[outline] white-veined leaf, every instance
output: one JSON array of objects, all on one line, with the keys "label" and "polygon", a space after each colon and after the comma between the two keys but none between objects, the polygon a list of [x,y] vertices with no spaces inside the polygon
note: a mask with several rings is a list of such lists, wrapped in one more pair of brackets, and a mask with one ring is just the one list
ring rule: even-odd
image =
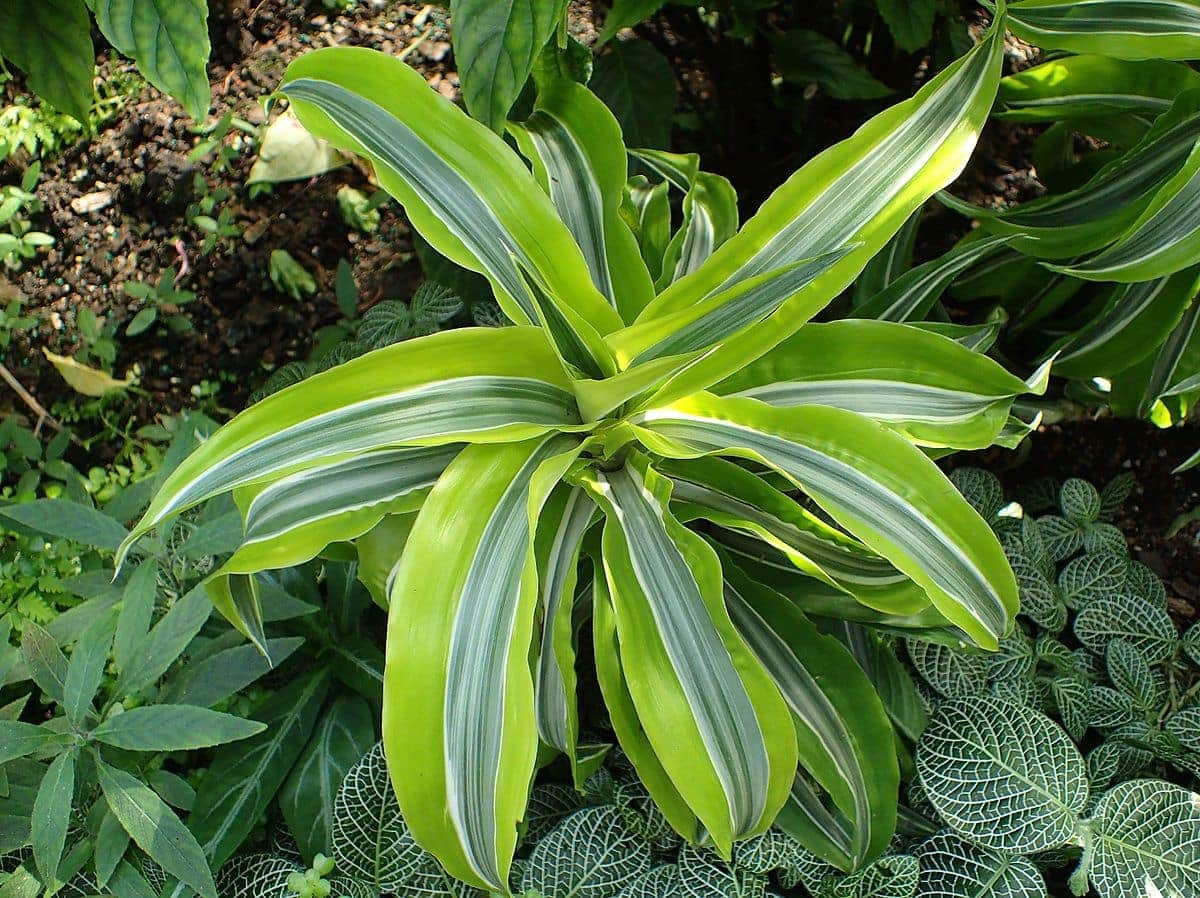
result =
[{"label": "white-veined leaf", "polygon": [[625,885],[648,870],[652,861],[649,844],[626,827],[619,812],[610,806],[577,810],[537,843],[525,866],[519,883],[522,891],[534,890],[541,895],[566,895],[582,898],[609,898]]},{"label": "white-veined leaf", "polygon": [[1073,838],[1088,797],[1088,784],[1084,760],[1064,731],[1050,719],[1036,711],[1000,700],[980,696],[943,703],[938,709],[917,748],[916,768],[927,796],[947,824],[961,837],[993,850],[1025,854],[1060,847]]},{"label": "white-veined leaf", "polygon": [[1091,846],[1084,863],[1089,879],[1099,898],[1123,898],[1136,894],[1162,896],[1166,898],[1187,898],[1200,880],[1200,795],[1175,785],[1155,780],[1137,780],[1122,783],[1102,796],[1089,823]]},{"label": "white-veined leaf", "polygon": [[1010,27],[1018,36],[1045,50],[1066,50],[1077,53],[1097,53],[1125,59],[1200,59],[1200,5],[1190,0],[1024,0],[1009,4]]},{"label": "white-veined leaf", "polygon": [[1118,594],[1093,600],[1075,617],[1073,628],[1076,636],[1084,646],[1097,654],[1103,655],[1112,639],[1123,639],[1137,649],[1153,664],[1161,663],[1173,655],[1179,643],[1179,636],[1174,624],[1166,611],[1131,596]]},{"label": "white-veined leaf", "polygon": [[919,898],[1047,898],[1046,885],[1041,873],[1029,858],[980,847],[962,840],[950,833],[941,833],[924,842],[917,851],[921,876]]},{"label": "white-veined leaf", "polygon": [[908,654],[913,666],[925,681],[939,694],[948,698],[968,698],[983,693],[993,658],[977,654],[970,654],[947,646],[910,638],[906,643]]}]

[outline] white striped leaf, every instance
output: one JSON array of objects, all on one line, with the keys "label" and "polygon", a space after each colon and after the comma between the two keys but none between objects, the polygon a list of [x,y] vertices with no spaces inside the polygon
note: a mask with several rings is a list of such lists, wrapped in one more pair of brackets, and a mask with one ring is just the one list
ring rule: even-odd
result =
[{"label": "white striped leaf", "polygon": [[823,275],[788,299],[769,319],[731,340],[717,353],[678,376],[659,393],[659,403],[690,394],[723,378],[795,332],[803,323],[853,282],[870,258],[879,251],[930,196],[955,178],[967,161],[994,97],[1002,56],[1004,27],[996,24],[977,47],[937,75],[912,98],[875,116],[850,138],[822,152],[797,172],[764,203],[756,215],[692,274],[669,285],[643,313],[642,318],[656,317],[689,307],[744,280],[848,246],[856,248]]},{"label": "white striped leaf", "polygon": [[695,270],[720,246],[738,231],[738,213],[735,190],[726,178],[699,170],[699,157],[695,154],[676,154],[650,149],[632,150],[636,159],[663,177],[666,183],[684,193],[682,205],[682,222],[665,247],[661,269],[655,285],[660,290]]},{"label": "white striped leaf", "polygon": [[1065,50],[1077,53],[1096,53],[1124,59],[1200,59],[1200,4],[1193,0],[1023,0],[1008,5],[1011,29],[1016,35],[1045,50]]},{"label": "white striped leaf", "polygon": [[416,517],[416,511],[402,514],[388,515],[355,541],[358,558],[358,578],[365,586],[376,604],[383,609],[387,608],[391,580]]},{"label": "white striped leaf", "polygon": [[854,317],[903,322],[927,317],[948,286],[963,272],[997,253],[1010,240],[1003,236],[963,242],[941,257],[909,270],[885,288],[854,309]]},{"label": "white striped leaf", "polygon": [[1200,879],[1200,795],[1175,785],[1155,780],[1134,780],[1119,784],[1102,796],[1088,825],[1092,844],[1081,865],[1099,898],[1118,898],[1138,894],[1180,898],[1193,894]]},{"label": "white striped leaf", "polygon": [[643,321],[608,336],[607,340],[623,367],[636,366],[667,357],[684,355],[713,347],[774,313],[785,300],[826,272],[851,250],[845,247],[811,260],[802,260],[758,277],[745,280],[725,291],[706,298],[688,309]]},{"label": "white striped leaf", "polygon": [[373,451],[241,489],[235,495],[242,510],[244,533],[242,544],[222,568],[225,572],[249,573],[292,566],[311,559],[332,542],[352,540],[372,529],[384,516],[414,510],[462,446],[456,445]]},{"label": "white striped leaf", "polygon": [[755,399],[782,408],[815,405],[846,409],[883,423],[917,444],[931,447],[984,448],[992,444],[1006,423],[1013,400],[1020,394],[1045,391],[1045,378],[1029,385],[990,359],[935,333],[889,321],[847,320],[823,324],[811,324],[712,389],[720,395]]},{"label": "white striped leaf", "polygon": [[948,832],[941,832],[923,843],[917,851],[921,875],[920,898],[1047,898],[1046,884],[1040,871],[1029,858],[984,848],[962,840]]},{"label": "white striped leaf", "polygon": [[[847,823],[822,832],[825,840],[814,845],[802,838],[808,828],[789,829],[788,822],[806,809],[797,803],[780,817],[780,824],[809,849],[844,869],[853,869],[885,852],[894,832],[899,775],[894,747],[890,740],[890,722],[874,688],[852,656],[834,637],[822,635],[804,615],[783,597],[759,585],[736,568],[725,567],[725,598],[735,625],[778,686],[796,723],[801,767],[829,793]],[[822,806],[822,815],[807,818],[815,828],[831,815]],[[838,855],[832,856],[821,850],[828,841],[838,848]]]},{"label": "white striped leaf", "polygon": [[662,463],[658,468],[673,479],[672,510],[681,522],[700,518],[759,540],[781,553],[796,569],[854,597],[868,607],[897,614],[916,613],[930,604],[924,592],[890,564],[860,543],[829,525],[759,477],[733,462],[714,457]]},{"label": "white striped leaf", "polygon": [[774,408],[753,400],[698,395],[669,407],[650,410],[635,417],[639,438],[655,451],[672,458],[720,454],[752,458],[781,472],[812,497],[835,521],[923,587],[938,610],[984,648],[994,648],[1010,627],[1018,606],[1015,578],[992,531],[923,453],[902,437],[853,412],[821,406]]},{"label": "white striped leaf", "polygon": [[215,495],[271,477],[293,473],[373,449],[404,445],[442,445],[467,440],[485,442],[519,439],[579,424],[578,414],[566,381],[541,331],[532,328],[474,329],[444,332],[380,349],[268,397],[240,414],[210,438],[171,473],[117,555],[120,560],[135,539],[171,517]]},{"label": "white striped leaf", "polygon": [[594,284],[627,321],[632,321],[653,296],[653,284],[632,232],[619,212],[627,180],[627,160],[618,123],[606,106],[583,86],[560,79],[541,82],[535,112],[523,122],[508,125],[542,189],[548,193],[558,213],[582,251]]},{"label": "white striped leaf", "polygon": [[606,514],[603,542],[603,561],[613,608],[624,679],[646,735],[675,789],[703,824],[716,847],[728,858],[733,841],[765,831],[783,804],[796,768],[796,737],[780,692],[734,628],[723,601],[721,569],[715,553],[699,536],[682,526],[669,512],[670,481],[652,469],[644,457],[634,457],[617,471],[589,473],[586,484]]},{"label": "white striped leaf", "polygon": [[1082,262],[1048,266],[1051,270],[1085,280],[1114,281],[1125,283],[1149,280],[1174,273],[1200,262],[1200,143],[1192,151],[1182,167],[1160,187],[1138,217],[1112,245],[1095,256]]},{"label": "white striped leaf", "polygon": [[1063,377],[1088,378],[1099,375],[1111,376],[1127,369],[1161,346],[1178,325],[1200,286],[1200,268],[1193,267],[1167,277],[1139,283],[1120,284],[1113,287],[1102,309],[1083,327],[1054,344],[1050,351],[1056,353],[1054,372]]},{"label": "white striped leaf", "polygon": [[854,282],[852,305],[855,309],[870,298],[883,290],[913,267],[913,260],[917,235],[922,217],[921,210],[917,209],[878,253],[871,258]]},{"label": "white striped leaf", "polygon": [[1001,120],[1024,122],[1042,122],[1117,116],[1126,113],[1153,118],[1166,111],[1183,91],[1200,86],[1200,74],[1184,64],[1160,59],[1122,60],[1106,55],[1085,54],[1054,59],[1006,77],[1000,81],[997,98],[1001,108],[994,116]]},{"label": "white striped leaf", "polygon": [[576,705],[575,646],[574,611],[578,570],[583,539],[596,514],[595,505],[582,488],[562,484],[551,494],[538,521],[536,539],[538,586],[542,617],[542,635],[535,676],[537,727],[541,740],[569,757],[574,770],[577,766],[578,715]]},{"label": "white striped leaf", "polygon": [[676,787],[650,740],[648,732],[643,726],[623,669],[621,648],[618,640],[616,616],[602,561],[598,554],[593,559],[594,576],[593,589],[594,599],[592,625],[597,678],[612,725],[622,749],[634,767],[639,778],[672,828],[690,842],[698,837],[697,820],[687,801]]},{"label": "white striped leaf", "polygon": [[1200,134],[1200,116],[1195,95],[1187,95],[1157,122],[1135,148],[1107,165],[1077,189],[1039,199],[1002,211],[970,205],[946,193],[938,195],[942,202],[963,214],[979,219],[986,230],[1015,237],[1012,245],[1020,251],[1039,258],[1062,259],[1097,250],[1110,243],[1134,223],[1152,201],[1157,191],[1184,166]]},{"label": "white striped leaf", "polygon": [[998,699],[976,696],[940,704],[916,750],[916,769],[927,796],[943,819],[959,836],[991,850],[1025,854],[1061,847],[1075,838],[1088,796],[1088,780],[1084,759],[1061,727],[1040,712]]},{"label": "white striped leaf", "polygon": [[629,179],[622,207],[622,215],[628,221],[635,234],[642,258],[652,279],[657,279],[661,272],[664,257],[671,235],[671,214],[669,196],[669,183],[665,180],[653,184],[643,175],[636,175]]},{"label": "white striped leaf", "polygon": [[[1189,355],[1194,355],[1193,345],[1200,334],[1200,303],[1193,303],[1183,315],[1179,323],[1162,344],[1149,371],[1137,410],[1139,415],[1145,417],[1162,396],[1169,394],[1181,366]],[[1184,374],[1192,373],[1185,369]]]},{"label": "white striped leaf", "polygon": [[506,881],[536,761],[537,733],[529,660],[537,602],[533,528],[545,500],[579,450],[579,440],[563,435],[499,446],[470,445],[451,463],[418,513],[391,586],[384,694],[384,740],[400,806],[416,839],[436,855],[449,872],[468,883],[497,891]]},{"label": "white striped leaf", "polygon": [[525,294],[514,258],[544,282],[557,303],[573,309],[602,334],[620,325],[620,318],[595,287],[579,246],[518,156],[498,137],[427,86],[422,76],[397,58],[359,48],[326,48],[306,54],[291,63],[280,89],[306,128],[314,135],[371,159],[382,186],[401,202],[414,226],[435,249],[460,265],[488,276],[506,313],[520,324],[538,320]]}]

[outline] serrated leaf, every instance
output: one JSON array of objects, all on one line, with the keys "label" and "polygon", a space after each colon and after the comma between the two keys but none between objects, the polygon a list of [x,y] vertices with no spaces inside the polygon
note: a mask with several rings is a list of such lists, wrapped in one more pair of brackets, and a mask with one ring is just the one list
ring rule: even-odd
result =
[{"label": "serrated leaf", "polygon": [[1094,601],[1123,591],[1127,577],[1128,561],[1123,556],[1110,553],[1089,553],[1070,560],[1061,570],[1058,577],[1058,584],[1064,599],[1069,607],[1079,609]]},{"label": "serrated leaf", "polygon": [[945,831],[929,839],[918,850],[921,878],[921,898],[1046,898],[1045,882],[1039,869],[1027,858],[987,849],[968,843]]},{"label": "serrated leaf", "polygon": [[527,891],[533,889],[544,895],[570,895],[582,898],[608,898],[624,885],[649,869],[651,860],[649,843],[629,830],[617,809],[605,807],[577,810],[534,847],[521,878],[521,889]]},{"label": "serrated leaf", "polygon": [[394,300],[386,300],[373,306],[364,313],[357,335],[360,342],[369,349],[378,349],[399,342],[415,335],[413,317],[408,306],[402,302]]},{"label": "serrated leaf", "polygon": [[979,654],[972,654],[936,643],[907,639],[906,644],[913,665],[926,682],[942,695],[948,698],[965,698],[982,693],[988,680],[989,668],[989,657]]},{"label": "serrated leaf", "polygon": [[1018,853],[1030,853],[1064,845],[1074,834],[1089,793],[1084,760],[1065,732],[1044,714],[1000,700],[976,697],[942,704],[916,748],[917,772],[931,802],[955,833],[987,848]]},{"label": "serrated leaf", "polygon": [[454,291],[441,285],[427,281],[414,292],[409,304],[413,316],[417,321],[441,324],[458,314],[462,310],[463,302]]},{"label": "serrated leaf", "polygon": [[1079,478],[1070,478],[1063,483],[1059,496],[1061,508],[1065,517],[1079,524],[1089,524],[1099,520],[1102,505],[1100,494],[1092,484]]},{"label": "serrated leaf", "polygon": [[52,105],[82,123],[86,123],[93,96],[92,82],[95,60],[87,9],[82,0],[45,0],[32,4],[21,4],[5,0],[0,6],[0,54],[26,72],[28,88]]},{"label": "serrated leaf", "polygon": [[333,855],[339,871],[370,884],[381,892],[400,892],[408,881],[428,859],[428,855],[416,844],[404,822],[389,779],[382,743],[378,743],[348,771],[336,798],[331,828]]},{"label": "serrated leaf", "polygon": [[1172,656],[1179,642],[1178,634],[1167,612],[1127,595],[1117,595],[1093,601],[1076,616],[1073,627],[1076,636],[1085,647],[1098,654],[1105,654],[1108,644],[1115,638],[1124,639],[1141,652],[1151,664],[1161,663]]},{"label": "serrated leaf", "polygon": [[1200,795],[1162,781],[1138,780],[1119,784],[1100,799],[1090,824],[1093,841],[1090,854],[1089,880],[1100,898],[1120,898],[1140,894],[1182,898],[1193,893],[1200,878]]}]

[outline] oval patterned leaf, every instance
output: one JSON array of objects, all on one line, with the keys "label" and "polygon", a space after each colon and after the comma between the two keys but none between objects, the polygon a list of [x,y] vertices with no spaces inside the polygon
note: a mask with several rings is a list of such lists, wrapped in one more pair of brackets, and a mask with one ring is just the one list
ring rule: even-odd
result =
[{"label": "oval patterned leaf", "polygon": [[917,772],[929,798],[948,825],[961,836],[987,848],[1016,853],[1031,853],[1061,846],[1073,837],[1089,794],[1085,761],[1064,731],[1044,714],[1000,700],[977,697],[945,703],[939,707],[916,750]]},{"label": "oval patterned leaf", "polygon": [[382,892],[401,892],[407,882],[430,857],[416,843],[404,822],[390,781],[382,741],[362,757],[347,773],[337,794],[331,820],[331,844],[338,871],[370,884]]},{"label": "oval patterned leaf", "polygon": [[1133,780],[1116,786],[1101,798],[1090,821],[1092,840],[1089,879],[1099,898],[1121,898],[1141,894],[1183,898],[1193,893],[1200,878],[1200,795],[1178,786],[1155,780]]},{"label": "oval patterned leaf", "polygon": [[1162,663],[1173,655],[1180,642],[1175,625],[1165,610],[1128,595],[1118,594],[1090,602],[1075,618],[1073,628],[1076,636],[1085,647],[1097,654],[1104,655],[1111,640],[1123,639],[1141,652],[1150,664]]},{"label": "oval patterned leaf", "polygon": [[1044,879],[1037,867],[1027,858],[983,848],[964,841],[949,833],[940,833],[922,844],[918,852],[921,877],[920,898],[1046,898],[1047,893]]},{"label": "oval patterned leaf", "polygon": [[609,898],[625,885],[648,870],[651,862],[650,848],[646,840],[629,831],[617,810],[610,807],[596,807],[576,811],[536,845],[525,866],[520,886],[523,891],[535,890],[542,895],[568,895],[580,898]]}]

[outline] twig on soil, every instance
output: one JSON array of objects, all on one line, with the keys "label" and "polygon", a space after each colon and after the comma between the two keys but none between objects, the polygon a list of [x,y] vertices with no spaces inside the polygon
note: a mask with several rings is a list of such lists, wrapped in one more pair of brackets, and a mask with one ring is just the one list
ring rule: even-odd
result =
[{"label": "twig on soil", "polygon": [[37,416],[37,423],[34,430],[36,436],[44,422],[57,432],[63,431],[63,425],[57,421],[17,379],[4,364],[0,362],[0,376],[17,394],[23,401]]}]

